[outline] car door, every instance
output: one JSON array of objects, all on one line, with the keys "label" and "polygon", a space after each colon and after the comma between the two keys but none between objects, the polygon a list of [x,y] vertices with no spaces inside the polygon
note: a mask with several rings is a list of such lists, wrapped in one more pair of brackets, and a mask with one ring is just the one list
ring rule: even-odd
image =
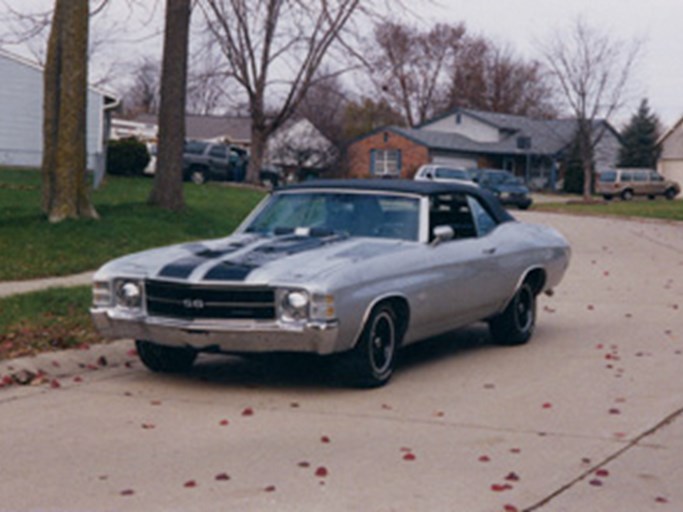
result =
[{"label": "car door", "polygon": [[499,272],[499,258],[496,233],[497,223],[479,202],[466,194],[441,194],[431,198],[430,213],[430,233],[438,226],[448,226],[453,229],[454,239],[438,242],[432,241],[430,246],[426,248],[424,266],[415,270],[421,274],[420,278],[423,288],[420,301],[414,305],[414,328],[419,331],[415,333],[417,337],[426,337],[450,330],[484,318],[497,311],[502,300],[504,287],[497,281]]},{"label": "car door", "polygon": [[209,159],[209,168],[213,178],[225,180],[231,178],[229,175],[229,167],[228,150],[227,146],[221,144],[211,145],[208,155]]}]

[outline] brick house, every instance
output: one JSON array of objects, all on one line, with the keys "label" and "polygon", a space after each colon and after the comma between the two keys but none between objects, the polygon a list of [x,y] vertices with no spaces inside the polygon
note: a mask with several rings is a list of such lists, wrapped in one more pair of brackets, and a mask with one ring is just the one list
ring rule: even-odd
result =
[{"label": "brick house", "polygon": [[[572,119],[546,120],[463,109],[457,109],[430,120],[415,128],[391,126],[378,129],[356,139],[348,148],[349,176],[358,178],[377,177],[397,177],[411,179],[420,166],[427,163],[434,163],[463,168],[493,168],[509,170],[522,178],[534,188],[555,188],[562,174],[561,166],[567,151],[573,141],[577,122]],[[620,141],[618,133],[605,121],[596,121],[593,129],[601,135],[595,153],[596,167],[612,166],[616,163]]]}]

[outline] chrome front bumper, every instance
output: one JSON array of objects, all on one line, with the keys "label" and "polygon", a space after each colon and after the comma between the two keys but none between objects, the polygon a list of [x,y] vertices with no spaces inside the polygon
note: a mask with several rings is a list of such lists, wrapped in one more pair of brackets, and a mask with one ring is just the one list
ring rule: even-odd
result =
[{"label": "chrome front bumper", "polygon": [[162,345],[175,346],[188,346],[200,350],[233,353],[288,352],[304,352],[325,355],[345,350],[352,347],[340,346],[338,338],[338,322],[314,322],[291,324],[270,320],[186,320],[148,316],[143,314],[135,315],[112,308],[91,308],[91,315],[95,326],[102,336],[112,339],[128,338],[151,341]]}]

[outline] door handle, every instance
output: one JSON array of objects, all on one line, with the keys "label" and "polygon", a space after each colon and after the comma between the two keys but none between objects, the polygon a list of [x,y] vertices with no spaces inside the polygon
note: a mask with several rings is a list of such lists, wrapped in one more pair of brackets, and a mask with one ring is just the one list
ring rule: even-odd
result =
[{"label": "door handle", "polygon": [[494,247],[490,248],[487,248],[482,251],[484,253],[482,254],[490,255],[494,254],[496,252],[496,248]]}]

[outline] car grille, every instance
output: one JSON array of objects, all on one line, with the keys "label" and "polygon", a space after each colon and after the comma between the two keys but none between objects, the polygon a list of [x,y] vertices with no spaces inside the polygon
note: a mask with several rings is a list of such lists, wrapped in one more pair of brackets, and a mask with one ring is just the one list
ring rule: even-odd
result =
[{"label": "car grille", "polygon": [[275,297],[273,289],[265,288],[244,288],[191,285],[181,283],[152,280],[146,280],[145,284],[147,312],[151,316],[158,316],[189,319],[275,319]]}]

